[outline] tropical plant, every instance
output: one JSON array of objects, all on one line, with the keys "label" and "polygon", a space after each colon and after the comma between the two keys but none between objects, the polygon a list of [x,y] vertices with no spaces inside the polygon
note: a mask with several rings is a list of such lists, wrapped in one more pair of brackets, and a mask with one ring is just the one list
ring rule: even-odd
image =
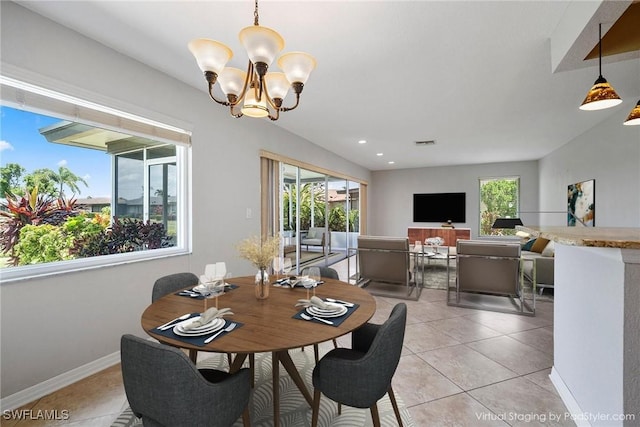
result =
[{"label": "tropical plant", "polygon": [[136,219],[128,218],[121,219],[114,217],[112,225],[102,232],[88,235],[83,238],[75,240],[71,253],[78,257],[88,257],[130,252],[140,250],[161,248],[169,245],[169,241],[163,223],[144,222]]},{"label": "tropical plant", "polygon": [[331,209],[329,216],[329,229],[332,231],[346,231],[346,215],[344,206],[336,206]]},{"label": "tropical plant", "polygon": [[480,192],[481,212],[480,234],[485,235],[508,234],[515,234],[514,230],[509,231],[492,229],[491,227],[497,217],[516,217],[518,206],[518,181],[514,179],[493,179],[481,182]]},{"label": "tropical plant", "polygon": [[24,265],[53,262],[69,259],[69,249],[71,245],[72,239],[67,238],[61,228],[57,226],[47,224],[37,225],[28,225],[21,228],[19,240],[14,249],[14,255],[17,260],[17,265]]},{"label": "tropical plant", "polygon": [[77,216],[68,218],[63,225],[64,232],[74,240],[81,240],[103,232],[110,225],[109,221],[104,223],[101,216],[94,216],[93,218],[89,218],[85,212]]},{"label": "tropical plant", "polygon": [[20,183],[22,175],[26,172],[25,168],[18,164],[14,163],[8,163],[8,164],[0,168],[0,196],[3,197],[14,195],[20,193]]},{"label": "tropical plant", "polygon": [[352,232],[359,232],[359,211],[357,210],[351,210],[349,213],[349,231]]},{"label": "tropical plant", "polygon": [[78,182],[83,183],[87,188],[88,186],[87,182],[83,178],[76,175],[71,170],[64,166],[60,166],[57,173],[53,173],[52,178],[59,186],[57,195],[61,196],[65,195],[63,189],[65,185],[75,194],[80,194],[81,192],[78,186]]},{"label": "tropical plant", "polygon": [[24,196],[8,196],[3,203],[6,210],[0,212],[0,217],[4,218],[0,225],[0,250],[10,257],[9,264],[18,265],[19,260],[14,252],[14,246],[19,243],[21,229],[26,225],[32,225],[36,226],[45,224],[52,225],[61,225],[69,217],[79,214],[75,209],[75,200],[67,200],[60,198],[56,201],[48,195],[38,193],[40,188],[36,187],[30,192],[26,191]]},{"label": "tropical plant", "polygon": [[47,168],[40,168],[42,169],[37,169],[25,176],[23,180],[23,184],[25,188],[39,188],[40,193],[53,197],[59,196],[56,189],[55,172]]},{"label": "tropical plant", "polygon": [[0,248],[2,252],[10,256],[10,263],[16,266],[18,261],[14,256],[13,249],[19,240],[22,227],[29,224],[38,225],[53,211],[53,200],[49,197],[38,194],[38,189],[36,186],[31,193],[27,192],[24,196],[7,196],[6,200],[3,204],[6,210],[0,212],[0,216],[3,220],[0,226]]}]

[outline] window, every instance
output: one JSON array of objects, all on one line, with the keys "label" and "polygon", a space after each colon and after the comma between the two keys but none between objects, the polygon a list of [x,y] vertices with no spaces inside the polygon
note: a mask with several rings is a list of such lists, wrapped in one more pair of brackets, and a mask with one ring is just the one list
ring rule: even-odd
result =
[{"label": "window", "polygon": [[491,236],[514,235],[516,230],[512,229],[491,229],[492,225],[497,218],[514,218],[518,216],[519,208],[519,177],[504,177],[502,178],[486,178],[480,179],[480,236]]},{"label": "window", "polygon": [[[51,92],[2,78],[2,134],[0,138],[1,190],[9,196],[2,199],[0,265],[4,281],[122,262],[186,253],[189,247],[188,224],[188,178],[189,134],[185,131]],[[29,211],[29,200],[37,202],[43,210],[27,218],[18,216],[15,207],[22,203]]]}]

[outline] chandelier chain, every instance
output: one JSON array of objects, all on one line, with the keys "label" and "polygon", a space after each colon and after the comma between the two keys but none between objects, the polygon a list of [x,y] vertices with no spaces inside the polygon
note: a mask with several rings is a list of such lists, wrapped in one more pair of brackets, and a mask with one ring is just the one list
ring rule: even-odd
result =
[{"label": "chandelier chain", "polygon": [[258,0],[255,0],[254,20],[254,25],[257,26],[259,25],[258,5]]}]

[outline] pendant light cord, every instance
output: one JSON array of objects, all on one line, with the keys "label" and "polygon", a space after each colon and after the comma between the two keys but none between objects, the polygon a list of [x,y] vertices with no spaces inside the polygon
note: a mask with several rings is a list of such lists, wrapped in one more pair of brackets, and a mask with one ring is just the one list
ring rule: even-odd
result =
[{"label": "pendant light cord", "polygon": [[[601,28],[602,24],[600,22],[599,25],[599,77],[602,78],[602,41]],[[256,1],[256,9],[257,7],[257,0]],[[256,12],[257,14],[257,9]]]}]

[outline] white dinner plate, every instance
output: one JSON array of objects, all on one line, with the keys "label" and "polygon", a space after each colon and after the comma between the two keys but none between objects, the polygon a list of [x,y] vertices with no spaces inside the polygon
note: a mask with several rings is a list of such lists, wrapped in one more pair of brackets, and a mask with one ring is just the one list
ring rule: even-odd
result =
[{"label": "white dinner plate", "polygon": [[310,314],[319,317],[338,317],[344,315],[347,311],[347,307],[343,305],[339,304],[325,303],[333,307],[335,307],[330,310],[326,310],[313,306],[307,307],[306,311]]},{"label": "white dinner plate", "polygon": [[221,318],[215,318],[210,322],[202,326],[191,329],[185,330],[183,326],[201,318],[198,316],[187,320],[178,324],[173,328],[173,332],[178,335],[185,336],[196,336],[208,334],[216,331],[222,328],[225,324],[225,320]]}]

